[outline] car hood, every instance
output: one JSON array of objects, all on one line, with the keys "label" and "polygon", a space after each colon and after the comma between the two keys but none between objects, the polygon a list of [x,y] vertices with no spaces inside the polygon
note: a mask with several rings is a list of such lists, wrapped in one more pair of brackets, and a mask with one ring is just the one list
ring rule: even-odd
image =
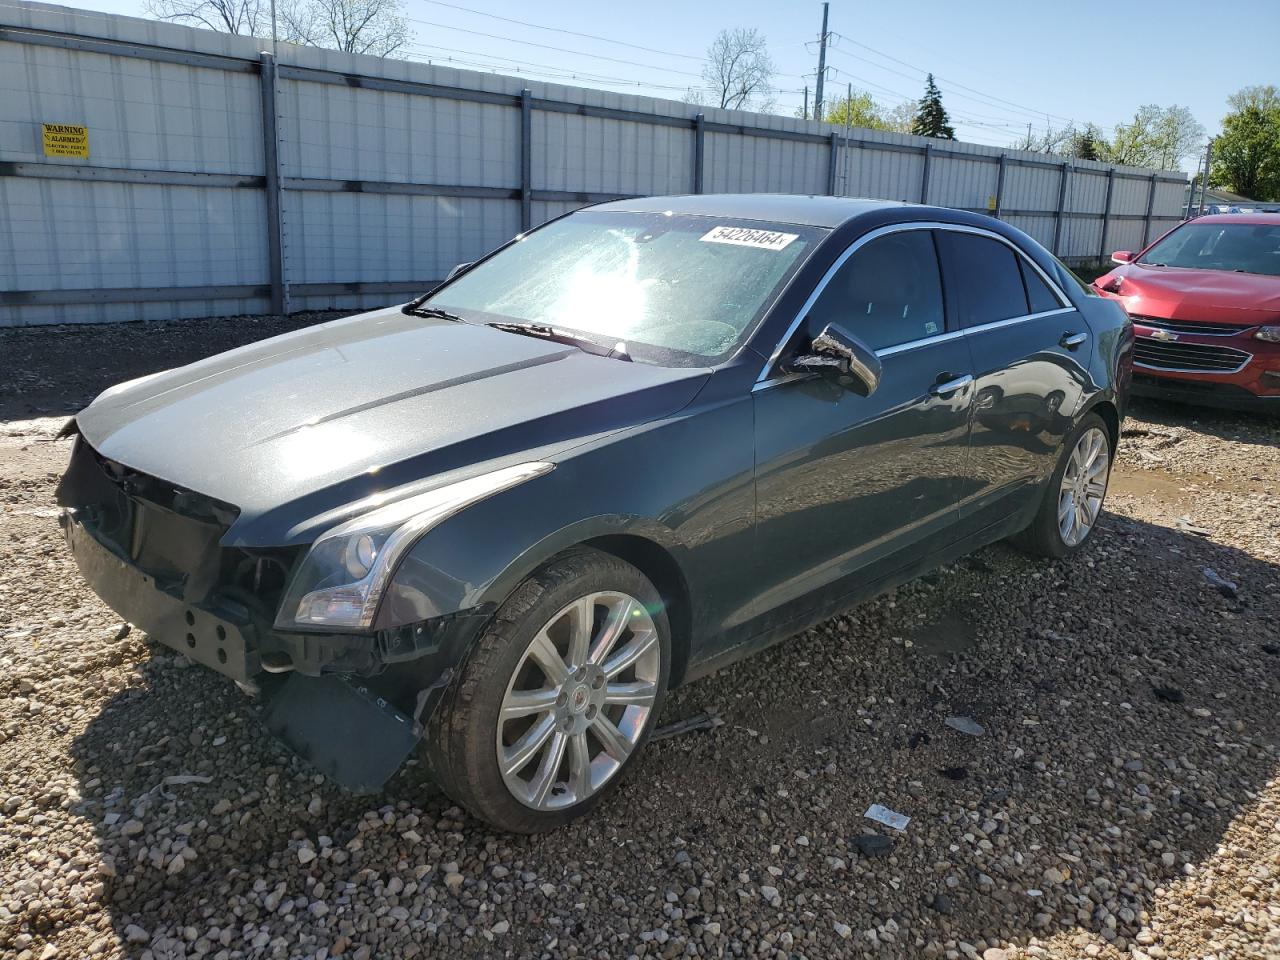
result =
[{"label": "car hood", "polygon": [[1169,319],[1202,320],[1248,325],[1267,322],[1280,314],[1280,278],[1215,270],[1145,266],[1141,264],[1132,264],[1115,272],[1124,278],[1120,292],[1131,313],[1147,313]]},{"label": "car hood", "polygon": [[222,541],[229,545],[281,545],[306,541],[316,534],[305,522],[372,494],[447,472],[478,472],[514,459],[545,459],[588,438],[673,414],[690,402],[710,373],[704,369],[672,369],[592,355],[573,347],[465,323],[412,317],[394,307],[300,330],[111,388],[75,418],[81,434],[101,455],[131,468],[237,507],[240,515]]}]

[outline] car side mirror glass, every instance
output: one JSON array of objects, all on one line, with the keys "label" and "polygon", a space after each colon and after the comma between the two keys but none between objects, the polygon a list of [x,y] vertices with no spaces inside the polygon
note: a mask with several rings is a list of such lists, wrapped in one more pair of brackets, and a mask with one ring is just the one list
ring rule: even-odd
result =
[{"label": "car side mirror glass", "polygon": [[882,374],[882,365],[874,351],[861,340],[837,323],[830,323],[811,342],[809,351],[794,358],[790,364],[791,369],[798,371],[832,373],[848,378],[862,388],[858,392],[868,396],[878,388]]},{"label": "car side mirror glass", "polygon": [[453,279],[459,274],[471,266],[475,261],[469,261],[457,264],[451,269],[446,278],[446,282]]},{"label": "car side mirror glass", "polygon": [[1110,257],[1112,262],[1118,264],[1126,264],[1131,262],[1134,258],[1134,252],[1126,250],[1113,251]]}]

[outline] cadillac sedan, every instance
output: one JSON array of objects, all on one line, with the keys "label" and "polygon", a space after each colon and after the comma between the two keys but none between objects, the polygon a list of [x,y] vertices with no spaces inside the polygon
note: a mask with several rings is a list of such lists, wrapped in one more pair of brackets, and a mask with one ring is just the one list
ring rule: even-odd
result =
[{"label": "cadillac sedan", "polygon": [[479,816],[508,831],[544,831],[592,810],[621,780],[645,744],[669,689],[758,651],[864,599],[1003,537],[1055,559],[1080,551],[1098,522],[1126,402],[1134,334],[1121,307],[1096,295],[1026,234],[988,217],[928,206],[820,197],[745,195],[629,199],[585,208],[519,236],[414,302],[322,324],[110,388],[74,419],[75,452],[58,491],[68,543],[85,578],[110,606],[155,638],[264,697],[267,726],[329,776],[354,790],[377,790],[419,745],[442,789]]}]

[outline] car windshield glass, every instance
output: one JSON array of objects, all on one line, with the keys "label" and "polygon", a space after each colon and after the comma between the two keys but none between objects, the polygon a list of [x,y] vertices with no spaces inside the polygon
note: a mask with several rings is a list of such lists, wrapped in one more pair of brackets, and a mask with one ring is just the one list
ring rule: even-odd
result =
[{"label": "car windshield glass", "polygon": [[546,325],[604,343],[622,341],[632,359],[664,365],[702,365],[726,358],[751,334],[770,302],[825,231],[806,226],[676,215],[584,210],[538,229],[466,272],[425,301],[424,306],[446,309],[474,323],[513,322]]},{"label": "car windshield glass", "polygon": [[1184,267],[1280,276],[1280,217],[1275,224],[1253,224],[1193,223],[1182,226],[1153,246],[1138,262],[1143,264],[1173,267]]}]

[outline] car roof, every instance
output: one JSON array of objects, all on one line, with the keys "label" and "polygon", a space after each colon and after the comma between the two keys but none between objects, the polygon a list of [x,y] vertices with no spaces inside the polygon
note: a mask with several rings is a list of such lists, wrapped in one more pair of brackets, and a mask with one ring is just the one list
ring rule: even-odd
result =
[{"label": "car roof", "polygon": [[1218,214],[1197,217],[1188,222],[1196,223],[1225,224],[1237,223],[1241,224],[1264,225],[1280,226],[1280,214],[1274,213],[1259,212],[1258,213]]},{"label": "car roof", "polygon": [[[677,214],[723,218],[769,221],[828,228],[834,228],[867,213],[897,208],[909,208],[916,211],[935,209],[898,201],[811,195],[771,194],[698,194],[690,195],[643,197],[605,202],[590,209],[653,213],[671,212]],[[940,216],[954,212],[936,208]]]}]

